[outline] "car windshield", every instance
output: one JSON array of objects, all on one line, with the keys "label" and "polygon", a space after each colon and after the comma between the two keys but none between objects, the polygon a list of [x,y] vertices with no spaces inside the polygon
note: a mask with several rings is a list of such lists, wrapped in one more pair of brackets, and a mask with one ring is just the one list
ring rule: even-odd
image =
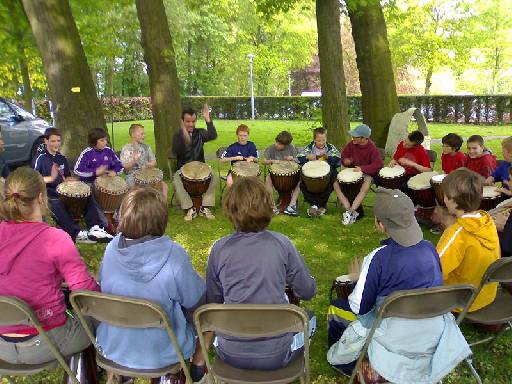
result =
[{"label": "car windshield", "polygon": [[14,110],[16,114],[22,116],[24,120],[34,120],[35,118],[33,115],[14,103],[8,102],[9,106]]}]

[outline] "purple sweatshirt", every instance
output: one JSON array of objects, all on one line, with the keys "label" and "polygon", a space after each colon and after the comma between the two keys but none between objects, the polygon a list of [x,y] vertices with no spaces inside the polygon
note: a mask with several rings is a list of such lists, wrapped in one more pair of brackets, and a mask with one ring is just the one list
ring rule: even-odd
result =
[{"label": "purple sweatshirt", "polygon": [[106,165],[109,170],[113,170],[117,173],[119,173],[124,169],[121,162],[115,153],[110,147],[106,147],[102,150],[99,150],[92,147],[88,147],[82,151],[75,165],[74,170],[75,174],[79,176],[81,181],[88,182],[93,182],[96,177],[96,170],[102,165]]},{"label": "purple sweatshirt", "polygon": [[[54,228],[43,222],[9,222],[5,221],[0,223],[0,295],[17,297],[25,301],[33,310],[45,330],[50,330],[64,324],[66,320],[64,295],[60,285],[65,281],[68,285],[70,290],[99,290],[99,286],[88,271],[75,245],[67,233],[60,229]],[[10,333],[37,334],[36,330],[30,326],[20,325],[0,327],[0,334]]]}]

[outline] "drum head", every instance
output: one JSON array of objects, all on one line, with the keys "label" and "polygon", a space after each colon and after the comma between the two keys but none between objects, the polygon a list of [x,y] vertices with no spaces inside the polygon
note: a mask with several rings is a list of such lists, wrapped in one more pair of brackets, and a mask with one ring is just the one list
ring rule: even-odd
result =
[{"label": "drum head", "polygon": [[498,191],[497,191],[495,186],[484,186],[483,189],[483,198],[490,199],[499,197],[502,194]]},{"label": "drum head", "polygon": [[136,183],[142,184],[146,184],[155,183],[163,180],[163,171],[157,168],[142,168],[144,169],[137,170],[134,174],[134,179]]},{"label": "drum head", "polygon": [[65,196],[72,197],[87,197],[91,195],[91,189],[89,185],[81,181],[72,180],[74,181],[65,181],[59,184],[56,189],[57,193]]},{"label": "drum head", "polygon": [[383,178],[392,178],[399,177],[405,174],[405,170],[402,166],[398,165],[393,166],[395,167],[383,167],[379,172],[379,176]]},{"label": "drum head", "polygon": [[441,184],[444,179],[446,176],[446,174],[437,174],[439,175],[434,175],[431,179],[432,184]]},{"label": "drum head", "polygon": [[181,173],[184,178],[191,180],[195,180],[197,181],[204,180],[210,177],[211,173],[211,169],[209,165],[205,163],[198,161],[191,161],[191,162],[184,164],[181,169]]},{"label": "drum head", "polygon": [[340,183],[353,183],[360,180],[363,176],[363,172],[359,171],[354,171],[354,168],[344,168],[338,173],[337,178]]},{"label": "drum head", "polygon": [[118,176],[113,176],[103,175],[96,178],[95,183],[95,188],[107,193],[116,195],[126,193],[129,189],[129,188],[126,182],[122,177]]},{"label": "drum head", "polygon": [[351,276],[347,274],[336,277],[335,281],[336,280],[338,282],[352,282]]},{"label": "drum head", "polygon": [[430,180],[431,180],[433,176],[437,175],[440,173],[433,171],[435,172],[424,172],[410,178],[407,184],[410,189],[415,190],[423,190],[431,188]]},{"label": "drum head", "polygon": [[260,174],[260,170],[259,165],[253,162],[242,161],[238,161],[232,165],[232,171],[235,175],[245,177],[252,177],[257,176]]},{"label": "drum head", "polygon": [[284,176],[294,174],[298,172],[300,168],[300,166],[296,163],[292,161],[281,161],[281,162],[273,164],[271,164],[269,172],[275,175]]},{"label": "drum head", "polygon": [[324,161],[318,160],[314,160],[306,163],[302,166],[302,174],[307,177],[314,178],[321,178],[327,176],[330,172],[330,167],[328,163]]}]

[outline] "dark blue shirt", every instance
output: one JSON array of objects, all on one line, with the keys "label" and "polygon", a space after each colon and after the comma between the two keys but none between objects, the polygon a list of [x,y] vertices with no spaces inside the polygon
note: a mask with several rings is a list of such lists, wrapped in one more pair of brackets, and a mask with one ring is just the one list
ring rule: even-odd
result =
[{"label": "dark blue shirt", "polygon": [[5,160],[1,155],[0,158],[0,177],[7,178],[7,177],[9,174],[9,169],[7,164]]},{"label": "dark blue shirt", "polygon": [[58,175],[54,182],[46,184],[47,188],[47,193],[49,198],[57,198],[58,196],[56,189],[57,186],[64,181],[65,178],[71,176],[68,162],[65,156],[58,152],[54,156],[47,152],[44,152],[37,157],[33,165],[34,169],[38,171],[43,177],[51,176],[51,171],[53,164],[56,164],[59,170]]},{"label": "dark blue shirt", "polygon": [[249,141],[244,145],[237,142],[230,145],[227,149],[222,155],[221,157],[225,158],[226,157],[230,157],[243,156],[245,159],[251,156],[257,158],[258,156],[256,147],[254,143]]},{"label": "dark blue shirt", "polygon": [[495,182],[502,182],[505,180],[509,180],[510,176],[509,172],[511,165],[511,163],[506,161],[502,161],[499,166],[495,169],[491,175],[494,179]]}]

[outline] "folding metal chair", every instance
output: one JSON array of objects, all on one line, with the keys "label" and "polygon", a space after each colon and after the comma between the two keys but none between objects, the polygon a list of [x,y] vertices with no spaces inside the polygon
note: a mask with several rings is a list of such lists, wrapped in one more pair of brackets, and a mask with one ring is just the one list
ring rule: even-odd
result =
[{"label": "folding metal chair", "polygon": [[[350,384],[353,384],[357,375],[360,383],[365,383],[361,368],[363,360],[367,353],[370,344],[376,330],[384,318],[395,317],[410,319],[423,319],[438,316],[449,312],[458,308],[466,308],[475,290],[472,285],[454,285],[448,286],[400,291],[394,292],[385,299],[379,310],[370,330],[367,338],[350,379]],[[481,384],[481,380],[478,374],[472,365],[471,360],[468,358],[465,360],[477,382]]]},{"label": "folding metal chair", "polygon": [[222,196],[223,192],[226,187],[227,178],[227,174],[222,176],[221,172],[222,164],[221,159],[220,161],[222,155],[227,149],[227,147],[219,147],[216,152],[217,163],[217,167],[219,182],[219,186],[221,199],[222,201]]},{"label": "folding metal chair", "polygon": [[[168,151],[168,157],[167,162],[169,175],[171,184],[172,184],[174,174],[175,174],[178,169],[177,168],[177,157],[174,153],[173,154],[172,149]],[[171,197],[170,204],[172,207],[175,194],[175,190],[173,186],[173,191]]]},{"label": "folding metal chair", "polygon": [[499,337],[503,335],[506,331],[512,328],[512,294],[507,290],[502,287],[498,287],[496,298],[492,303],[476,311],[468,312],[469,307],[471,306],[483,287],[487,284],[495,282],[512,283],[512,257],[505,257],[497,260],[488,267],[484,275],[478,288],[474,293],[467,308],[462,312],[458,318],[459,323],[464,320],[471,322],[488,325],[507,324],[497,334],[475,342],[470,344],[472,346],[492,341],[493,342]]},{"label": "folding metal chair", "polygon": [[13,364],[0,360],[0,376],[7,376],[7,380],[12,383],[10,376],[30,376],[38,373],[44,370],[49,370],[54,368],[58,365],[62,366],[72,383],[79,384],[79,383],[66,361],[56,346],[41,325],[31,308],[23,301],[14,297],[0,296],[0,326],[19,324],[33,327],[38,331],[39,336],[48,347],[53,355],[54,359],[46,363],[36,364]]},{"label": "folding metal chair", "polygon": [[[70,296],[70,301],[74,310],[96,350],[96,360],[98,365],[111,373],[125,376],[153,378],[176,373],[182,368],[188,383],[192,383],[188,367],[185,361],[169,319],[159,304],[148,300],[89,291],[73,291]],[[84,316],[89,316],[99,321],[120,327],[131,328],[161,328],[165,329],[175,349],[179,362],[157,369],[134,369],[119,364],[104,357],[101,348],[96,342],[94,333],[85,320]]]},{"label": "folding metal chair", "polygon": [[[301,383],[310,383],[309,354],[309,319],[307,313],[302,309],[294,305],[286,304],[207,304],[197,309],[194,315],[194,320],[203,354],[206,359],[207,368],[209,373],[207,377],[210,382],[214,382],[212,378],[228,383],[271,383],[276,384],[292,382],[299,378]],[[228,364],[216,357],[212,365],[209,359],[203,333],[209,331],[235,337],[251,338],[270,337],[290,332],[304,332],[304,338],[305,342],[303,356],[297,358],[284,368],[268,371],[238,369]]]}]

